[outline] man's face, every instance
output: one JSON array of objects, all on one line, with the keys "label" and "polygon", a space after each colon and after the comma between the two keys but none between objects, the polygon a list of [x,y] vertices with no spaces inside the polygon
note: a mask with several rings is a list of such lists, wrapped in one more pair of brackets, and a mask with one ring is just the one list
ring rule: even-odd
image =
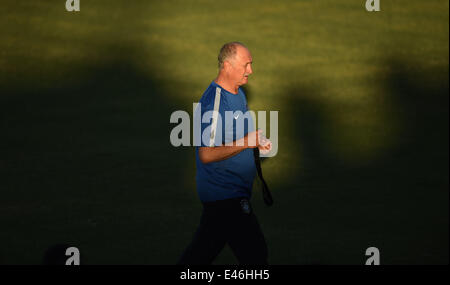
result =
[{"label": "man's face", "polygon": [[252,74],[252,58],[250,53],[247,48],[241,46],[237,46],[235,58],[231,59],[228,71],[230,78],[239,86],[243,85],[248,83],[248,76]]}]

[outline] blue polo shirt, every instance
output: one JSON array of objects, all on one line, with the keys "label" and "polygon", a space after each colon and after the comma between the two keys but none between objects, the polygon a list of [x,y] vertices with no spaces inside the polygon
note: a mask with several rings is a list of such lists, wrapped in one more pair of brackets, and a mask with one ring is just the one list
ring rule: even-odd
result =
[{"label": "blue polo shirt", "polygon": [[[237,94],[231,93],[224,89],[213,81],[206,90],[200,100],[195,112],[195,116],[201,116],[201,146],[212,147],[223,145],[224,143],[234,141],[243,137],[249,132],[254,131],[253,120],[248,112],[246,96],[240,87]],[[256,170],[253,153],[253,149],[248,148],[229,158],[219,161],[205,164],[200,161],[198,153],[198,145],[195,150],[197,171],[196,176],[197,190],[199,197],[202,202],[207,202],[227,199],[239,197],[245,197],[250,198],[254,177],[255,179]],[[214,116],[214,110],[221,115]]]}]

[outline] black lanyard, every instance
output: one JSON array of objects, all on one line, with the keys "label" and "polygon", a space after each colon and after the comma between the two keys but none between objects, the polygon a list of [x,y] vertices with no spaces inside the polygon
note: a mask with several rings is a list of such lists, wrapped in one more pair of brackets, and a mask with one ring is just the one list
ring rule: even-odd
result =
[{"label": "black lanyard", "polygon": [[260,160],[260,155],[259,148],[257,147],[253,149],[254,151],[254,156],[255,164],[257,171],[259,177],[262,182],[262,189],[263,197],[264,201],[267,206],[271,206],[273,203],[272,195],[271,194],[266,182],[265,181],[262,174],[262,170]]}]

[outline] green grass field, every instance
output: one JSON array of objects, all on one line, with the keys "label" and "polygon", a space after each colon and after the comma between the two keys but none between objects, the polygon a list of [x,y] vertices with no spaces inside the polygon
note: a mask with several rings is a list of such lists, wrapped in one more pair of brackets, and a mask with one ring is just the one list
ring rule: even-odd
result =
[{"label": "green grass field", "polygon": [[[0,226],[0,264],[40,264],[48,248],[56,244],[71,244],[80,248],[82,264],[173,264],[191,239],[200,218],[201,206],[195,190],[195,165],[193,148],[170,146],[169,135],[174,125],[169,122],[170,114],[178,109],[192,113],[192,106],[217,74],[217,53],[223,43],[237,40],[246,44],[253,54],[254,72],[246,89],[250,109],[279,111],[279,150],[277,156],[263,161],[263,169],[275,200],[273,208],[264,207],[257,182],[254,188],[253,205],[267,239],[271,264],[365,264],[365,249],[373,245],[381,250],[381,264],[448,264],[449,192],[448,120],[449,58],[449,2],[444,0],[381,0],[381,12],[366,12],[363,0],[283,1],[125,1],[121,0],[81,1],[81,12],[70,13],[65,10],[65,1],[5,1],[0,12]],[[217,259],[217,265],[237,262],[227,247]]]}]

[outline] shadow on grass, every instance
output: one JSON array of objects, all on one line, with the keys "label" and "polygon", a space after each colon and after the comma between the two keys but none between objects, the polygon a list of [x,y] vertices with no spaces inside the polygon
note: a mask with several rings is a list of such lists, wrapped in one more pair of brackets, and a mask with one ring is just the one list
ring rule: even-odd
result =
[{"label": "shadow on grass", "polygon": [[[144,73],[125,56],[136,51],[126,50],[113,56],[113,60],[100,66],[94,64],[75,67],[76,84],[59,83],[55,88],[34,89],[30,78],[22,78],[22,83],[3,82],[0,92],[0,100],[2,132],[0,169],[2,174],[1,185],[0,220],[5,230],[1,236],[2,253],[0,262],[9,264],[40,263],[46,250],[60,244],[72,244],[82,249],[81,258],[84,264],[102,263],[139,264],[173,264],[194,231],[200,213],[195,195],[187,195],[183,179],[192,150],[172,147],[169,142],[171,112],[180,108],[166,93],[165,85],[156,79],[157,66]],[[323,141],[323,134],[329,133],[333,125],[330,111],[340,106],[330,106],[318,99],[319,86],[294,86],[285,92],[287,100],[280,112],[280,129],[290,134],[288,140],[301,142],[302,157],[288,157],[291,168],[288,179],[276,184],[269,181],[276,204],[270,210],[258,212],[270,249],[270,262],[277,264],[364,264],[366,247],[373,246],[380,248],[383,263],[448,263],[448,67],[432,69],[406,65],[402,61],[389,60],[389,71],[374,82],[384,87],[384,107],[394,114],[395,122],[384,122],[400,125],[393,144],[369,160],[359,161],[344,160],[333,155],[329,145],[337,133],[327,134],[331,141]],[[383,126],[379,124],[373,131],[376,137],[385,137]],[[247,87],[249,107],[253,96]],[[280,147],[278,160],[287,150]],[[191,210],[195,210],[195,216],[187,217]]]},{"label": "shadow on grass", "polygon": [[101,65],[89,64],[73,67],[74,71],[67,75],[75,84],[55,83],[55,87],[36,89],[31,78],[23,78],[19,85],[12,82],[5,82],[0,89],[0,101],[2,121],[1,162],[0,167],[2,175],[1,182],[2,195],[0,220],[4,228],[2,236],[2,263],[40,263],[45,250],[53,245],[69,243],[84,249],[81,255],[85,263],[172,263],[178,253],[171,243],[183,243],[174,237],[173,228],[183,220],[186,214],[179,205],[192,202],[186,192],[195,190],[186,188],[180,178],[186,169],[180,161],[187,161],[187,149],[172,147],[169,140],[170,129],[174,126],[169,123],[170,113],[179,108],[176,101],[170,100],[164,86],[151,75],[158,71],[156,66],[145,72],[136,67],[126,55],[135,55],[136,51],[126,46],[111,56],[112,60]]},{"label": "shadow on grass", "polygon": [[[369,160],[347,160],[337,157],[330,148],[330,144],[338,140],[331,112],[338,111],[339,106],[332,106],[321,98],[316,87],[294,86],[286,92],[284,110],[280,110],[280,121],[290,121],[288,125],[283,126],[283,131],[289,133],[289,140],[300,143],[302,157],[290,157],[288,162],[295,169],[287,180],[272,186],[276,203],[275,208],[260,212],[267,233],[273,264],[295,263],[304,264],[364,264],[366,247],[374,246],[380,248],[383,264],[448,264],[448,66],[440,68],[428,68],[410,65],[398,60],[388,60],[389,73],[383,74],[374,83],[381,85],[386,92],[381,95],[384,108],[392,113],[385,125],[377,125],[368,134],[381,139],[389,135],[394,136],[395,143],[381,151]],[[384,131],[391,124],[399,124],[399,130],[393,134]],[[351,105],[345,112],[356,112]],[[357,111],[354,116],[362,116]],[[332,138],[325,142],[324,137]],[[280,148],[280,154],[286,150]]]}]

